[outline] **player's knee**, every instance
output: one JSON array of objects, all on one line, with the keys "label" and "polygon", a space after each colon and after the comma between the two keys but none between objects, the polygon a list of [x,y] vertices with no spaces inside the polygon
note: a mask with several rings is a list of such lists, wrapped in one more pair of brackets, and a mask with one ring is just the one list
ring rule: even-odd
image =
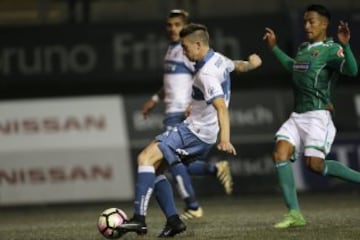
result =
[{"label": "player's knee", "polygon": [[148,161],[149,159],[145,151],[144,151],[140,152],[140,153],[137,158],[137,162],[138,166],[147,165],[149,165],[149,161]]},{"label": "player's knee", "polygon": [[275,163],[278,162],[289,160],[293,154],[294,148],[289,142],[282,140],[278,140],[275,146],[275,149],[273,153],[272,158]]},{"label": "player's knee", "polygon": [[287,152],[279,151],[274,151],[272,157],[273,161],[275,162],[279,162],[289,160],[290,158],[289,154]]},{"label": "player's knee", "polygon": [[323,172],[324,164],[324,159],[323,159],[316,157],[306,157],[305,162],[307,168],[316,173],[321,174]]}]

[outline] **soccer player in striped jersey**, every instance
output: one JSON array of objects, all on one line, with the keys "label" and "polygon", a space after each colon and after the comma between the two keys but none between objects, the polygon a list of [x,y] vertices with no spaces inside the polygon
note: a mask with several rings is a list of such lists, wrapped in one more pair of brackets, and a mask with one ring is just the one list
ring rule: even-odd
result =
[{"label": "soccer player in striped jersey", "polygon": [[291,165],[291,161],[303,155],[306,167],[317,174],[334,177],[360,184],[360,173],[351,169],[337,161],[326,159],[334,140],[336,131],[332,119],[334,107],[331,101],[331,95],[334,84],[340,74],[351,76],[356,76],[358,69],[357,64],[350,47],[350,31],[347,23],[341,21],[338,27],[337,35],[339,43],[327,37],[327,31],[331,17],[329,12],[323,5],[309,5],[304,13],[304,28],[307,40],[299,46],[298,51],[295,58],[291,58],[282,51],[276,44],[276,35],[272,29],[266,28],[264,40],[280,62],[287,70],[292,72],[292,76],[295,104],[293,112],[288,119],[280,128],[276,134],[276,143],[273,158],[278,177],[279,184],[287,207],[289,211],[282,220],[275,224],[275,228],[284,228],[300,226],[304,226],[306,222],[300,211]]},{"label": "soccer player in striped jersey", "polygon": [[[131,231],[141,234],[147,234],[145,219],[149,201],[155,186],[156,176],[162,173],[165,169],[169,169],[173,177],[179,181],[190,181],[187,171],[183,164],[200,158],[205,158],[214,145],[220,151],[236,155],[236,151],[230,140],[230,126],[228,110],[228,106],[230,99],[230,72],[235,71],[245,72],[261,66],[261,59],[255,53],[249,57],[249,61],[233,61],[211,49],[209,45],[209,36],[206,26],[199,24],[188,24],[180,31],[181,43],[185,54],[190,60],[195,62],[195,70],[192,88],[191,114],[181,123],[157,136],[138,156],[138,173],[135,191],[134,214],[130,221],[121,225],[120,229],[124,231]],[[158,237],[171,237],[186,230],[186,227],[176,212],[164,211],[167,219],[166,225]],[[169,199],[169,203],[173,204],[173,199]]]},{"label": "soccer player in striped jersey", "polygon": [[[179,9],[173,9],[168,15],[166,28],[170,42],[164,60],[163,87],[144,104],[143,109],[143,115],[146,120],[151,110],[155,107],[159,100],[163,100],[165,104],[165,118],[163,122],[166,130],[170,129],[184,120],[190,109],[190,105],[194,70],[194,63],[188,60],[184,54],[180,41],[180,37],[179,33],[188,22],[189,15],[186,11]],[[227,194],[232,194],[233,184],[231,174],[229,167],[228,161],[223,160],[216,163],[210,163],[203,159],[199,159],[186,166],[189,173],[196,176],[209,175],[217,176],[220,181],[223,185]],[[203,211],[195,197],[195,193],[193,188],[191,182],[180,182],[175,179],[180,195],[185,204],[185,209],[181,216],[182,219],[186,219],[199,218],[203,216]],[[172,193],[170,184],[164,175],[157,176],[154,192],[161,208],[170,211],[168,207],[172,205],[167,204],[167,200]]]}]

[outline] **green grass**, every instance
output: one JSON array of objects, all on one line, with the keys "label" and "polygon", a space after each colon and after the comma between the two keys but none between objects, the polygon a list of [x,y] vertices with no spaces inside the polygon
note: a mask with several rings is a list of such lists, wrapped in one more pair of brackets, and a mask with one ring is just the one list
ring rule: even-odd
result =
[{"label": "green grass", "polygon": [[[265,195],[234,197],[219,196],[215,198],[204,198],[200,199],[206,215],[203,219],[187,222],[188,229],[185,233],[178,235],[176,239],[220,239],[269,240],[274,239],[325,240],[335,240],[360,239],[360,203],[358,194],[346,192],[335,194],[300,194],[300,200],[304,215],[308,223],[306,227],[281,230],[273,229],[272,224],[281,218],[285,211],[282,199],[277,195]],[[95,203],[91,204],[50,206],[0,208],[0,240],[105,240],[96,229],[97,217],[104,209],[115,206],[121,208],[131,216],[132,210],[132,203]],[[154,239],[165,223],[165,219],[154,201],[150,205],[148,213],[147,222],[149,229],[148,235],[140,237],[130,232],[121,238],[125,240],[138,239],[145,240]],[[182,202],[177,202],[180,207]]]}]

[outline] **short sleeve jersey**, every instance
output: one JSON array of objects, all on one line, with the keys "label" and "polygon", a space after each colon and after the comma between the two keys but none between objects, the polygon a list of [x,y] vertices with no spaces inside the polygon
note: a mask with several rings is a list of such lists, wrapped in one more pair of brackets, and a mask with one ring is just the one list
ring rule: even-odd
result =
[{"label": "short sleeve jersey", "polygon": [[225,99],[227,106],[229,105],[230,97],[230,74],[235,68],[234,62],[221,54],[210,50],[204,58],[195,64],[195,71],[192,95],[192,100],[191,104],[192,108],[191,113],[185,121],[192,132],[203,141],[207,143],[212,144],[216,142],[219,129],[217,112],[212,104],[213,100],[220,97]]},{"label": "short sleeve jersey", "polygon": [[319,42],[311,44],[307,42],[300,45],[293,66],[293,79],[295,102],[295,112],[299,113],[314,110],[332,109],[331,93],[332,89],[342,70],[342,67],[344,63],[344,56],[342,47],[330,39],[328,39],[324,42]]},{"label": "short sleeve jersey", "polygon": [[175,42],[170,44],[167,50],[164,60],[164,73],[163,82],[165,94],[165,112],[168,113],[180,112],[184,112],[188,106],[191,100],[191,96],[192,86],[193,81],[192,77],[194,70],[194,63],[190,62],[186,57],[183,52],[180,42]]}]

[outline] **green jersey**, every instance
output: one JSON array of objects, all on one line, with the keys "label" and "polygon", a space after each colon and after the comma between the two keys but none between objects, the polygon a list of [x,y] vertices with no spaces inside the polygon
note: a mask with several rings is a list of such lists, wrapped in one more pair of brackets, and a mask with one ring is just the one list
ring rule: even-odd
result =
[{"label": "green jersey", "polygon": [[315,110],[333,110],[333,105],[331,99],[331,93],[334,85],[340,74],[351,76],[356,76],[358,69],[357,64],[350,47],[348,44],[343,47],[331,39],[327,39],[326,41],[313,43],[306,42],[301,44],[298,49],[297,56],[293,59],[288,56],[276,46],[272,49],[275,55],[286,69],[292,72],[292,76],[294,95],[295,108],[294,111],[300,113]]}]

